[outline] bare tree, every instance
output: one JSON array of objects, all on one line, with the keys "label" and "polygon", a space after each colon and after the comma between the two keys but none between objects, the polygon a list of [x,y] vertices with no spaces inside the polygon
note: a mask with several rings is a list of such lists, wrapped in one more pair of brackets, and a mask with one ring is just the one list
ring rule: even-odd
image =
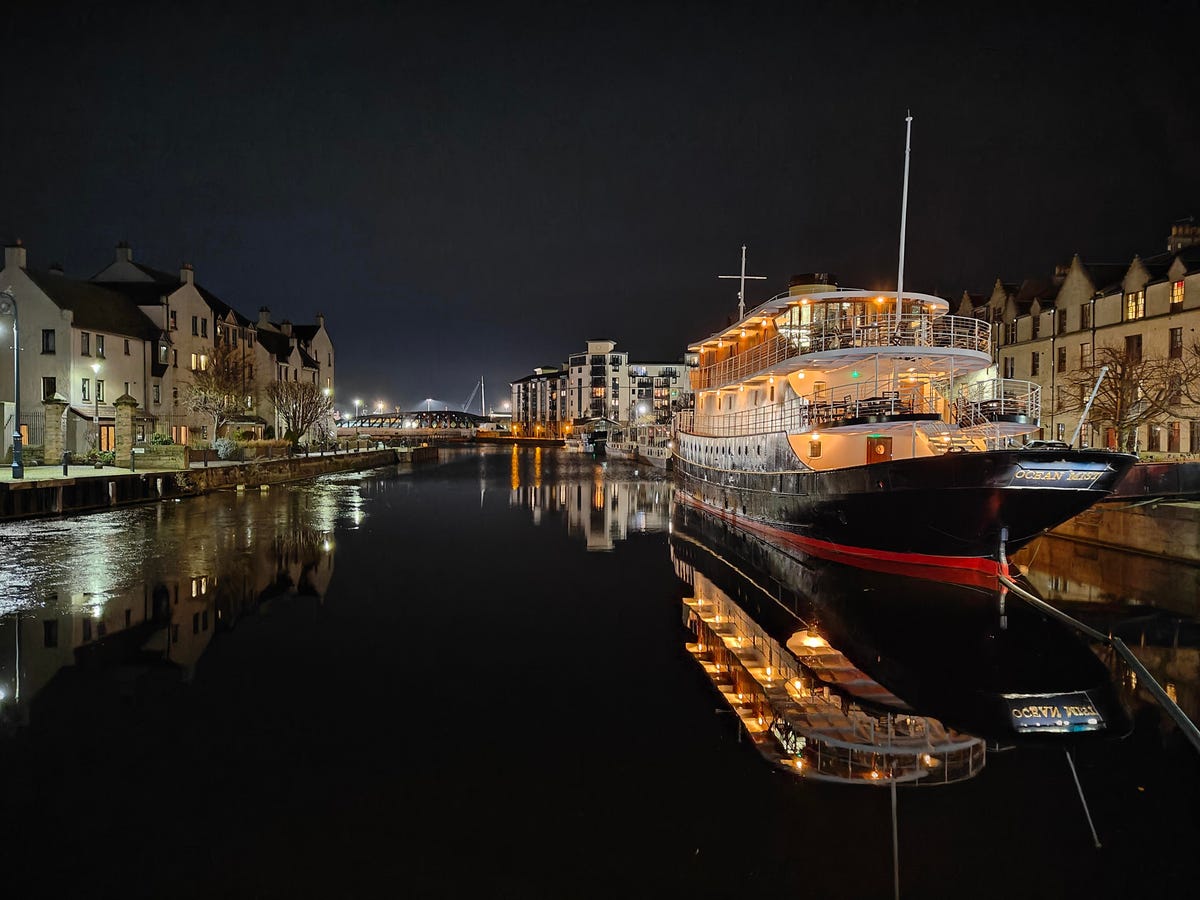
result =
[{"label": "bare tree", "polygon": [[1090,395],[1101,367],[1107,366],[1108,372],[1100,385],[1089,413],[1090,421],[1116,428],[1117,448],[1129,452],[1137,451],[1137,429],[1170,413],[1182,400],[1181,388],[1189,378],[1182,360],[1145,356],[1126,347],[1101,346],[1096,348],[1092,365],[1063,377],[1069,392],[1062,405],[1063,411],[1081,411]]},{"label": "bare tree", "polygon": [[214,439],[232,417],[245,413],[247,398],[254,394],[253,372],[252,365],[245,353],[227,343],[218,343],[212,350],[211,355],[201,357],[201,368],[192,371],[189,388],[184,401],[185,408],[194,413],[211,417],[214,422]]},{"label": "bare tree", "polygon": [[275,407],[292,439],[296,440],[317,423],[329,418],[332,410],[332,398],[311,382],[285,381],[272,381],[266,387],[266,396]]}]

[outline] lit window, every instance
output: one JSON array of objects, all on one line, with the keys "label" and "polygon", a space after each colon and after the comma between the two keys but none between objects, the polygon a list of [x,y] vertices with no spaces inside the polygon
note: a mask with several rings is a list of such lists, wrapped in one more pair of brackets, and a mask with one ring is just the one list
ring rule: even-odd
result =
[{"label": "lit window", "polygon": [[1125,320],[1130,321],[1139,320],[1145,316],[1145,294],[1144,289],[1126,294],[1126,313]]},{"label": "lit window", "polygon": [[1181,311],[1183,307],[1185,285],[1183,279],[1172,283],[1170,307],[1170,312],[1173,313]]}]

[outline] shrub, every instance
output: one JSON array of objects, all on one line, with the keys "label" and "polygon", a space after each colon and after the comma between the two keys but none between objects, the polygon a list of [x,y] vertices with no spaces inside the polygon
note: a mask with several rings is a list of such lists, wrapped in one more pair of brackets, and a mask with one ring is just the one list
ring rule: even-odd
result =
[{"label": "shrub", "polygon": [[234,458],[237,454],[239,447],[238,442],[228,437],[219,437],[212,443],[220,460],[228,460]]},{"label": "shrub", "polygon": [[172,445],[174,442],[170,435],[162,432],[154,432],[150,438],[150,445]]}]

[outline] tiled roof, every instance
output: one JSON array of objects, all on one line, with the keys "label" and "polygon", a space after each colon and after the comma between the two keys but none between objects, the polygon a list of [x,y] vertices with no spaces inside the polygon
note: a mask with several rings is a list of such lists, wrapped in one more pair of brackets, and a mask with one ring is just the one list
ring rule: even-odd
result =
[{"label": "tiled roof", "polygon": [[85,281],[80,281],[56,274],[26,268],[26,274],[59,308],[72,310],[73,325],[80,328],[156,341],[162,331],[123,293]]},{"label": "tiled roof", "polygon": [[258,342],[279,360],[285,362],[289,360],[291,355],[291,343],[288,337],[281,333],[263,329],[258,329]]}]

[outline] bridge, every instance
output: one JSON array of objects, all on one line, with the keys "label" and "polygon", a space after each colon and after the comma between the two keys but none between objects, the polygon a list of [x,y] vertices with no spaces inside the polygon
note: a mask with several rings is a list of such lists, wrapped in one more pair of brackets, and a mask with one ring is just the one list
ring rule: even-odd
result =
[{"label": "bridge", "polygon": [[352,437],[356,435],[365,435],[375,438],[405,438],[422,439],[430,437],[461,438],[470,437],[480,425],[491,421],[488,417],[462,411],[445,409],[363,414],[356,416],[350,415],[337,421],[338,437]]}]

